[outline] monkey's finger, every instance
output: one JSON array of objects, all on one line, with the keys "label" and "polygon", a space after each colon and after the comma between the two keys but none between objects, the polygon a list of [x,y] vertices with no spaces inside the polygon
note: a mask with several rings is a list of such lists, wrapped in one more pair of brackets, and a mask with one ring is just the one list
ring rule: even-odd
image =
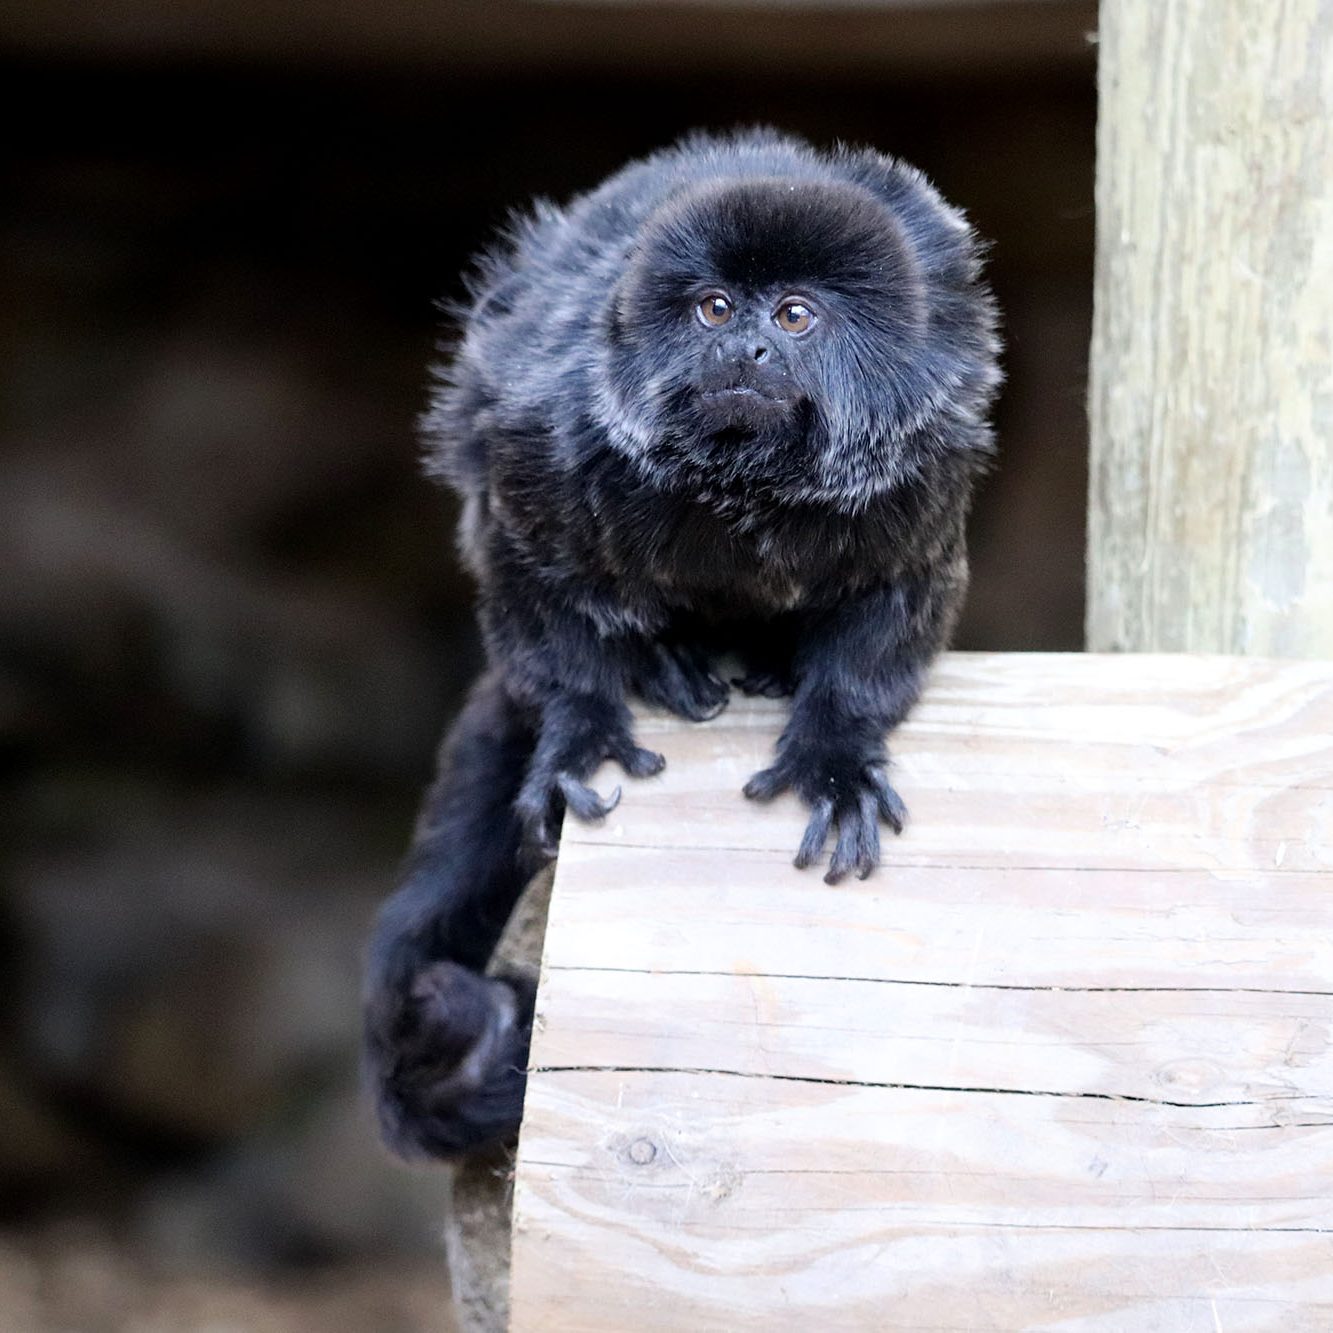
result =
[{"label": "monkey's finger", "polygon": [[879,839],[877,817],[877,795],[867,790],[859,798],[855,809],[844,808],[839,814],[839,835],[825,880],[829,884],[837,883],[854,867],[859,878],[864,880],[879,862]]},{"label": "monkey's finger", "polygon": [[730,697],[730,686],[713,671],[705,657],[700,656],[693,677],[694,687],[702,706],[708,710],[708,717],[715,716],[728,704]]},{"label": "monkey's finger", "polygon": [[691,720],[702,722],[710,720],[719,715],[726,707],[730,699],[730,690],[723,681],[709,672],[697,678],[695,682],[695,699],[690,714]]},{"label": "monkey's finger", "polygon": [[612,756],[630,776],[641,778],[653,776],[662,771],[666,763],[664,755],[628,742],[617,746]]},{"label": "monkey's finger", "polygon": [[855,814],[847,813],[839,821],[838,837],[824,879],[829,885],[838,884],[858,861],[860,831],[859,820]]},{"label": "monkey's finger", "polygon": [[858,843],[856,864],[858,879],[865,880],[878,865],[880,860],[880,839],[877,819],[878,809],[878,795],[872,791],[861,792],[859,800],[859,820],[861,835]]},{"label": "monkey's finger", "polygon": [[901,834],[907,817],[907,811],[904,803],[896,791],[890,784],[883,768],[878,765],[868,765],[863,774],[870,784],[876,798],[879,817],[892,828],[895,834]]},{"label": "monkey's finger", "polygon": [[815,804],[800,845],[794,860],[794,865],[799,869],[805,869],[822,855],[834,814],[834,807],[832,799],[824,796]]},{"label": "monkey's finger", "polygon": [[780,767],[774,766],[756,773],[746,784],[743,789],[743,794],[748,798],[762,802],[770,800],[788,789],[791,785],[789,777]]},{"label": "monkey's finger", "polygon": [[564,810],[559,792],[553,792],[547,782],[534,775],[528,779],[515,802],[514,808],[527,842],[541,855],[548,858],[556,856],[559,845],[554,831]]},{"label": "monkey's finger", "polygon": [[567,773],[560,773],[555,779],[568,807],[576,816],[585,821],[595,821],[605,818],[619,803],[622,793],[618,785],[605,800],[594,790]]},{"label": "monkey's finger", "polygon": [[530,833],[534,845],[543,857],[553,858],[558,854],[559,844],[557,830],[562,822],[563,807],[559,810],[550,812],[544,817],[540,821]]}]

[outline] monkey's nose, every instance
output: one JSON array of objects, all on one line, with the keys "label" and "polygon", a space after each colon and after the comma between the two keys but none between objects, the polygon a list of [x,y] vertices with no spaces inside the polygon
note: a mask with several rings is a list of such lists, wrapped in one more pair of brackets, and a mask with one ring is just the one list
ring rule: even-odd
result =
[{"label": "monkey's nose", "polygon": [[769,349],[763,345],[757,345],[754,349],[753,354],[753,358],[756,363],[761,363],[766,360],[769,354]]}]

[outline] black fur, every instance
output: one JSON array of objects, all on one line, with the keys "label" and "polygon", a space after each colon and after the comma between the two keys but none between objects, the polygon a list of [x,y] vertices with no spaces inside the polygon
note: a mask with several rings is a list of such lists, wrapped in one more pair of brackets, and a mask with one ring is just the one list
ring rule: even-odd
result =
[{"label": "black fur", "polygon": [[[491,667],[450,734],[404,884],[382,910],[372,946],[366,998],[368,1063],[387,1137],[404,1154],[448,1154],[512,1131],[519,1119],[532,996],[515,982],[480,975],[528,871],[554,851],[562,813],[600,819],[616,803],[585,784],[607,757],[636,777],[659,771],[663,759],[635,744],[626,698],[633,693],[695,721],[716,715],[730,693],[715,664],[730,649],[747,661],[740,689],[793,700],[773,766],[752,777],[744,794],[760,801],[793,789],[812,810],[795,864],[812,865],[834,839],[826,880],[868,874],[879,860],[880,821],[899,832],[906,811],[887,779],[885,737],[915,702],[928,664],[946,641],[966,586],[964,524],[973,483],[992,450],[987,415],[999,379],[994,305],[980,278],[979,246],[964,221],[913,168],[866,150],[827,153],[770,132],[696,138],[625,169],[563,210],[543,205],[479,266],[461,340],[424,421],[431,469],[463,494],[462,550],[480,585],[482,626]],[[777,323],[793,299],[815,318],[798,337]],[[730,317],[715,327],[698,309],[715,292],[730,301]]]}]

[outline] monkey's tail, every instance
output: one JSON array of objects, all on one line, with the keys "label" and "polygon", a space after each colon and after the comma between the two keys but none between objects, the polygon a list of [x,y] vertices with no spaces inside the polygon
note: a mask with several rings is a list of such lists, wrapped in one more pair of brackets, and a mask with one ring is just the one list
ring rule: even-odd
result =
[{"label": "monkey's tail", "polygon": [[535,864],[521,849],[521,831],[513,806],[535,743],[532,731],[492,672],[478,680],[441,747],[439,772],[428,797],[402,881],[379,912],[369,948],[363,1000],[365,1065],[386,1143],[403,1157],[451,1156],[509,1135],[519,1126],[534,999],[530,982],[514,976],[487,977],[482,972]]}]

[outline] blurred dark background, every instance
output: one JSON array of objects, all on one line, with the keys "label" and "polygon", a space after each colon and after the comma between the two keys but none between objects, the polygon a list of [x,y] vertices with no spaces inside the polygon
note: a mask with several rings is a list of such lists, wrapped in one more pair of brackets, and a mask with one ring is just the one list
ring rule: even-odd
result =
[{"label": "blurred dark background", "polygon": [[1091,295],[1095,5],[1078,0],[831,7],[386,0],[365,8],[281,0],[227,7],[149,0],[0,6],[0,82],[8,126],[0,152],[0,771],[4,807],[0,881],[0,1327],[7,1329],[428,1329],[445,1327],[439,1181],[381,1157],[356,1093],[357,953],[376,899],[391,885],[438,734],[478,662],[468,587],[452,556],[452,501],[419,478],[413,429],[438,328],[433,301],[459,292],[458,271],[510,208],[539,193],[561,199],[689,128],[764,121],[813,137],[868,142],[922,166],[993,243],[991,274],[1005,313],[1009,381],[999,416],[1002,461],[974,513],[974,587],[959,647],[1074,650],[1081,646],[1085,464],[1084,378]]}]

